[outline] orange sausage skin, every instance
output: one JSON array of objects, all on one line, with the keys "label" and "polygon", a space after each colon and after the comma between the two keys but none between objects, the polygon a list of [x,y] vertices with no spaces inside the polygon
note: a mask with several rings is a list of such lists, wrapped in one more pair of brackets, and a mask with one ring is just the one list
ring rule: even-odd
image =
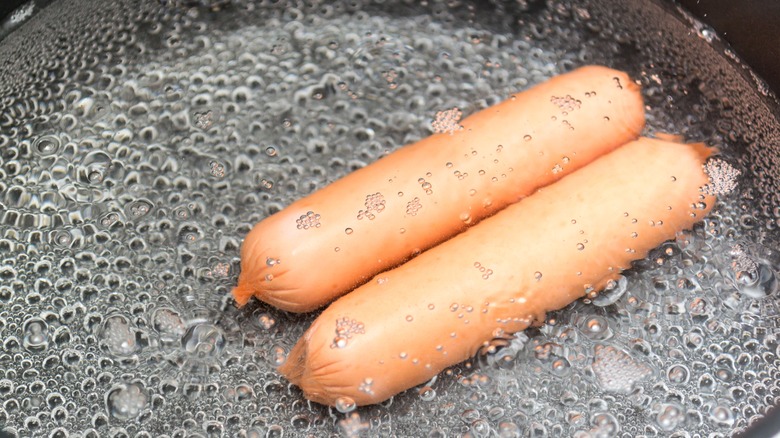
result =
[{"label": "orange sausage skin", "polygon": [[644,126],[644,107],[638,86],[624,73],[603,67],[589,66],[554,78],[471,116],[461,122],[462,130],[437,134],[402,148],[298,201],[255,225],[244,241],[241,252],[241,272],[233,296],[240,307],[253,296],[286,311],[304,312],[316,309],[363,283],[376,274],[401,263],[418,253],[447,239],[485,218],[638,136]]},{"label": "orange sausage skin", "polygon": [[635,260],[704,217],[716,200],[699,189],[708,182],[701,165],[712,150],[701,144],[687,145],[643,138],[613,152],[432,249],[401,266],[384,273],[329,305],[294,347],[279,371],[302,389],[308,399],[332,406],[342,396],[362,405],[378,403],[406,389],[427,381],[444,369],[469,358],[491,342],[544,320],[546,312],[562,308],[592,290],[599,291]]}]

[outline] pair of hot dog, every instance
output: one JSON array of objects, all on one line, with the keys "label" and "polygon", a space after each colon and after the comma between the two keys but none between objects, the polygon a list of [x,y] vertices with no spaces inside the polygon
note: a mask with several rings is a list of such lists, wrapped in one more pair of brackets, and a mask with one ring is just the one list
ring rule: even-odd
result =
[{"label": "pair of hot dog", "polygon": [[240,306],[254,296],[282,309],[299,312],[313,310],[352,290],[325,309],[295,346],[279,370],[316,402],[333,405],[339,400],[362,405],[380,402],[399,392],[426,381],[444,369],[474,355],[481,348],[544,319],[545,314],[601,288],[653,248],[704,217],[715,201],[699,189],[708,182],[701,165],[711,152],[707,147],[637,137],[644,126],[644,109],[639,89],[624,73],[601,67],[586,67],[555,78],[462,120],[461,129],[432,136],[403,148],[301,200],[254,226],[242,246],[242,271],[233,294]]}]

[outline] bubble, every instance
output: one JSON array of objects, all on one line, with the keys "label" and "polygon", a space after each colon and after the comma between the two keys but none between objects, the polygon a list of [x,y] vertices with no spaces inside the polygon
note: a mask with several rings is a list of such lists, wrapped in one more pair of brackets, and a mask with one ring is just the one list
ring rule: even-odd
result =
[{"label": "bubble", "polygon": [[335,404],[336,409],[341,413],[348,413],[354,411],[356,407],[356,403],[353,399],[343,396],[345,397],[340,397],[336,399]]},{"label": "bubble", "polygon": [[200,358],[216,358],[221,356],[226,346],[226,338],[222,329],[210,323],[204,322],[200,322],[188,328],[181,340],[181,344],[185,352]]},{"label": "bubble", "polygon": [[346,347],[348,342],[348,338],[344,336],[338,335],[334,338],[332,345],[332,348],[342,348]]},{"label": "bubble", "polygon": [[591,431],[594,436],[616,436],[620,431],[620,424],[616,418],[609,413],[603,412],[597,412],[592,415],[590,421],[592,426]]},{"label": "bubble", "polygon": [[179,313],[172,309],[168,308],[160,308],[155,310],[152,316],[152,326],[156,332],[160,334],[164,339],[171,340],[178,340],[184,335],[186,328],[184,323]]},{"label": "bubble", "polygon": [[128,216],[132,219],[136,219],[144,217],[152,211],[153,205],[151,201],[144,199],[139,199],[132,202],[127,206],[126,211]]},{"label": "bubble", "polygon": [[500,437],[513,438],[520,438],[522,435],[522,428],[515,423],[510,421],[501,421],[498,425],[498,433]]},{"label": "bubble", "polygon": [[270,329],[276,324],[276,320],[268,313],[262,313],[257,317],[257,321],[260,327],[266,330]]},{"label": "bubble", "polygon": [[709,414],[709,418],[711,422],[720,427],[726,427],[731,428],[735,421],[734,414],[728,405],[718,404],[711,407]]},{"label": "bubble", "polygon": [[217,118],[215,112],[210,110],[202,112],[194,112],[193,123],[196,128],[203,130],[207,130],[212,127],[216,118]]},{"label": "bubble", "polygon": [[684,410],[676,404],[669,403],[661,405],[660,411],[656,417],[656,422],[662,430],[669,431],[676,429],[685,419]]},{"label": "bubble", "polygon": [[609,281],[607,285],[596,297],[591,299],[592,304],[599,307],[603,307],[611,305],[617,302],[620,298],[624,296],[627,290],[628,284],[627,278],[624,276],[620,276],[617,281]]},{"label": "bubble", "polygon": [[690,374],[689,370],[686,366],[681,364],[670,366],[667,370],[667,378],[671,383],[678,384],[683,384],[688,382]]},{"label": "bubble", "polygon": [[740,292],[752,298],[757,299],[763,298],[774,294],[778,288],[778,280],[776,272],[768,263],[762,261],[757,263],[750,268],[743,270],[737,272],[737,282]]},{"label": "bubble", "polygon": [[559,358],[552,362],[552,370],[555,374],[560,375],[567,374],[570,369],[571,365],[567,359],[563,358]]},{"label": "bubble", "polygon": [[489,422],[485,419],[478,419],[471,423],[469,430],[474,437],[481,437],[485,438],[491,436],[492,429]]},{"label": "bubble", "polygon": [[197,225],[191,222],[185,223],[180,226],[178,232],[178,238],[177,242],[185,245],[192,244],[201,240],[204,238],[201,228]]},{"label": "bubble", "polygon": [[48,334],[48,326],[46,322],[39,318],[31,318],[24,323],[24,335],[22,343],[24,348],[30,351],[40,351],[45,350],[48,346],[49,341]]},{"label": "bubble", "polygon": [[105,403],[108,414],[117,419],[123,421],[131,420],[138,417],[147,407],[149,403],[149,396],[145,389],[140,384],[134,383],[129,384],[124,384],[116,385],[107,392],[105,398]]},{"label": "bubble", "polygon": [[58,137],[50,135],[46,135],[39,138],[34,141],[32,147],[33,151],[42,156],[48,156],[56,154],[59,150],[61,145],[60,139]]},{"label": "bubble", "polygon": [[373,390],[373,383],[374,383],[372,378],[365,378],[360,384],[358,388],[358,390],[367,394],[371,395],[374,393]]},{"label": "bubble", "polygon": [[102,226],[106,228],[109,228],[120,221],[120,217],[119,214],[112,212],[103,215],[99,221]]},{"label": "bubble", "polygon": [[87,178],[90,183],[98,183],[102,182],[104,177],[103,173],[99,170],[91,170],[88,174]]},{"label": "bubble", "polygon": [[291,423],[294,428],[298,430],[305,430],[309,429],[311,425],[311,422],[306,414],[300,414],[295,416],[291,419]]},{"label": "bubble", "polygon": [[[418,182],[425,193],[426,195],[430,195],[433,194],[432,185],[431,183],[427,181],[423,178],[418,178]],[[414,198],[416,199],[418,204],[419,204],[419,198]],[[414,203],[414,200],[410,202],[410,205],[413,201]],[[409,207],[407,207],[407,212],[409,209]]]},{"label": "bubble", "polygon": [[224,177],[226,173],[224,164],[221,163],[217,161],[211,161],[209,164],[210,170],[210,174],[215,177],[220,178]]},{"label": "bubble", "polygon": [[52,242],[57,245],[63,247],[69,247],[73,241],[73,235],[68,231],[64,230],[60,230],[52,233]]},{"label": "bubble", "polygon": [[285,363],[287,355],[285,350],[283,347],[276,345],[271,348],[272,364],[276,367],[278,367]]},{"label": "bubble", "polygon": [[261,187],[267,190],[268,190],[272,189],[274,184],[273,183],[272,181],[265,179],[261,179],[260,186],[261,184]]},{"label": "bubble", "polygon": [[418,393],[421,400],[429,402],[430,401],[434,400],[436,397],[436,392],[432,387],[428,386],[424,386],[418,390]]},{"label": "bubble", "polygon": [[112,354],[121,357],[131,355],[139,351],[140,347],[136,341],[136,334],[130,322],[124,315],[114,314],[105,318],[98,335],[102,347]]},{"label": "bubble", "polygon": [[217,263],[211,270],[212,275],[215,277],[226,277],[229,275],[230,271],[230,265],[226,263]]},{"label": "bubble", "polygon": [[608,339],[614,335],[607,319],[601,316],[594,315],[586,318],[582,318],[580,325],[580,329],[584,335],[590,339],[597,340],[603,340]]}]

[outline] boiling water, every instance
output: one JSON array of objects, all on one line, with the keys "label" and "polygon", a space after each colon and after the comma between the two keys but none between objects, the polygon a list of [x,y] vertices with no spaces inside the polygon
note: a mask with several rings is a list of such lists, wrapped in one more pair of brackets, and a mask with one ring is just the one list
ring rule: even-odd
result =
[{"label": "boiling water", "polygon": [[[780,395],[776,296],[778,261],[778,128],[765,89],[705,27],[655,5],[605,1],[539,2],[426,3],[381,1],[319,2],[169,1],[125,2],[61,0],[36,15],[2,41],[0,73],[0,425],[15,436],[432,436],[725,436],[757,419]],[[590,302],[580,301],[550,316],[544,327],[527,331],[498,352],[451,368],[434,380],[380,405],[343,412],[309,403],[274,370],[314,317],[289,315],[257,302],[237,311],[228,293],[237,280],[240,241],[253,224],[301,197],[407,143],[431,134],[436,113],[458,108],[468,115],[532,84],[586,63],[600,63],[626,70],[641,83],[648,107],[648,132],[674,132],[721,147],[724,161],[742,172],[737,184],[702,225],[657,249],[611,289]]]}]

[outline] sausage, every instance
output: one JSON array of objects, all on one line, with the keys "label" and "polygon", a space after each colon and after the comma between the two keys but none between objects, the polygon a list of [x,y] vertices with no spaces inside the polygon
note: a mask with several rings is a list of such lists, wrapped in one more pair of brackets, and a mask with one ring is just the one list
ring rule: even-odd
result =
[{"label": "sausage", "polygon": [[237,305],[242,306],[253,296],[283,310],[300,313],[317,309],[372,277],[453,236],[470,226],[638,136],[644,125],[644,109],[639,87],[624,73],[603,67],[589,66],[556,77],[462,120],[462,129],[437,134],[402,148],[298,201],[255,225],[242,244],[240,277],[232,293]]},{"label": "sausage", "polygon": [[703,188],[709,181],[701,166],[713,150],[702,144],[682,144],[641,137],[487,219],[477,225],[396,268],[379,275],[327,307],[294,346],[279,371],[302,390],[309,400],[328,405],[365,405],[381,402],[400,392],[427,381],[446,368],[474,356],[481,349],[545,319],[546,312],[562,308],[587,294],[594,294],[654,248],[705,217],[716,200]]}]

